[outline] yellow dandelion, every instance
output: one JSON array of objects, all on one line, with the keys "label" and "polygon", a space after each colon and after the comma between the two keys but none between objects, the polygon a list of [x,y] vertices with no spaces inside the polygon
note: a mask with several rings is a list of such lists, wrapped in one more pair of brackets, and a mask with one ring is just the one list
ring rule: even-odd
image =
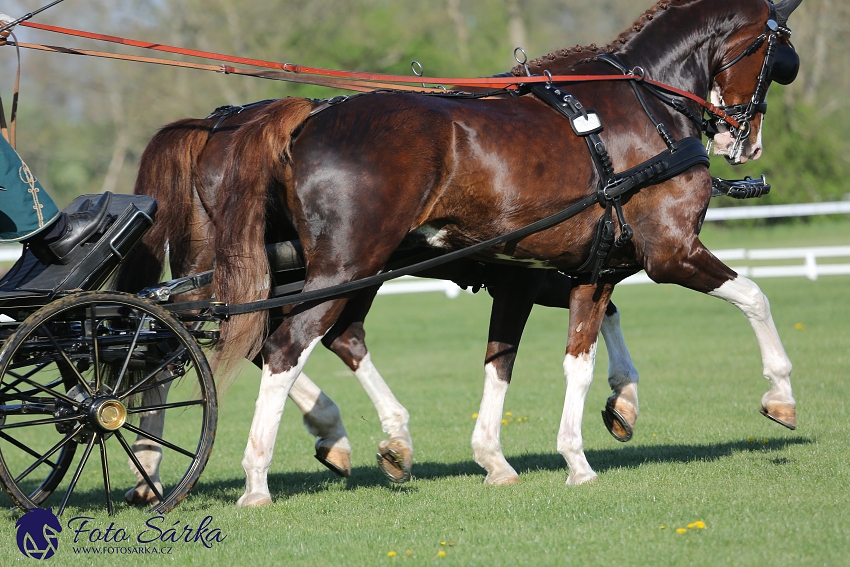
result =
[{"label": "yellow dandelion", "polygon": [[440,544],[441,546],[445,546],[446,545],[446,541],[441,541]]},{"label": "yellow dandelion", "polygon": [[755,440],[755,438],[753,437],[748,437],[748,442],[754,442]]},{"label": "yellow dandelion", "polygon": [[660,528],[661,529],[663,530],[666,529],[666,525],[661,525]]},{"label": "yellow dandelion", "polygon": [[412,550],[408,549],[406,552],[407,557],[412,555]]},{"label": "yellow dandelion", "polygon": [[510,417],[512,416],[512,412],[505,412],[505,416]]},{"label": "yellow dandelion", "polygon": [[689,529],[693,529],[697,526],[696,525],[695,523],[690,523],[692,524],[688,524],[687,527]]},{"label": "yellow dandelion", "polygon": [[805,325],[803,323],[799,323],[799,322],[795,324],[795,329],[798,330],[803,330],[805,329]]},{"label": "yellow dandelion", "polygon": [[387,555],[389,557],[394,557],[398,554],[394,551],[389,551]]},{"label": "yellow dandelion", "polygon": [[681,534],[683,534],[687,532],[687,529],[683,528],[678,528],[676,531],[676,533]]},{"label": "yellow dandelion", "polygon": [[472,416],[473,419],[477,419],[478,417],[478,413],[473,413]]},{"label": "yellow dandelion", "polygon": [[769,441],[768,439],[764,439],[762,440],[763,444],[767,444]]},{"label": "yellow dandelion", "polygon": [[504,425],[506,425],[510,422],[506,419],[502,419],[501,422]]},{"label": "yellow dandelion", "polygon": [[695,527],[699,529],[705,529],[706,527],[706,525],[704,521],[699,520],[694,523]]},{"label": "yellow dandelion", "polygon": [[445,551],[444,550],[440,550],[437,554],[438,557],[444,557],[447,555]]}]

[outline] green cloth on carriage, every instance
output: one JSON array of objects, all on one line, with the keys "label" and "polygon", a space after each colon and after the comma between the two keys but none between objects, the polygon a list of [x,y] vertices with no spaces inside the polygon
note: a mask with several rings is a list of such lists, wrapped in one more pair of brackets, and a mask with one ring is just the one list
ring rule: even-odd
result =
[{"label": "green cloth on carriage", "polygon": [[51,225],[56,220],[60,213],[57,207],[16,151],[11,146],[6,139],[0,136],[0,243],[17,242],[32,237]]}]

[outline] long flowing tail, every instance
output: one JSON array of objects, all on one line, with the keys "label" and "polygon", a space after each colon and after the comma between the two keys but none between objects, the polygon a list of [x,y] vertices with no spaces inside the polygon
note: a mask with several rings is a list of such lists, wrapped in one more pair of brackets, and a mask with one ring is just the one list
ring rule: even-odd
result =
[{"label": "long flowing tail", "polygon": [[[288,177],[291,164],[290,147],[294,132],[304,123],[315,104],[307,99],[287,98],[272,103],[260,114],[245,124],[234,134],[222,166],[225,175],[221,187],[221,197],[217,205],[216,260],[214,283],[216,299],[231,305],[266,299],[269,292],[269,268],[264,246],[268,195],[276,193],[268,190],[275,185],[281,186]],[[221,325],[221,336],[211,362],[219,380],[227,381],[237,363],[243,358],[252,359],[260,351],[265,335],[266,314],[259,312],[235,316]]]},{"label": "long flowing tail", "polygon": [[211,121],[200,119],[184,119],[165,126],[151,139],[141,158],[134,194],[151,196],[158,201],[157,220],[140,242],[121,264],[112,286],[119,291],[136,292],[161,281],[164,270],[164,258],[169,245],[187,240],[192,206],[192,176],[194,167],[207,142]]}]

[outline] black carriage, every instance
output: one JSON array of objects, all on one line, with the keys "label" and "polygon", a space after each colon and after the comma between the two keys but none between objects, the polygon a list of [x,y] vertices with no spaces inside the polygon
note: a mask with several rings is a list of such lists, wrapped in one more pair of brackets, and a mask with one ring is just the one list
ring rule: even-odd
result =
[{"label": "black carriage", "polygon": [[[42,261],[28,248],[0,283],[0,337],[3,342],[0,369],[0,482],[12,501],[21,509],[52,506],[59,515],[69,504],[106,506],[111,514],[123,495],[115,492],[137,484],[147,491],[153,510],[164,513],[188,495],[210,457],[217,420],[217,404],[212,372],[198,343],[215,337],[215,331],[203,330],[201,323],[182,321],[155,303],[137,295],[99,290],[153,222],[157,203],[147,196],[113,195],[109,207],[110,223],[96,235],[73,251],[73,260],[65,265]],[[163,461],[162,478],[152,478],[145,472],[150,460]],[[76,210],[89,195],[76,199],[67,210]]]}]

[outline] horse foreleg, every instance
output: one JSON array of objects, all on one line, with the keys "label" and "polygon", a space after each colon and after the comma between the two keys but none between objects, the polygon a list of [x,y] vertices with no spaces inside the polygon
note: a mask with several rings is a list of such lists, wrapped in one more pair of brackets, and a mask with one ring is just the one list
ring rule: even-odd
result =
[{"label": "horse foreleg", "polygon": [[[155,442],[148,438],[138,435],[132,446],[132,451],[161,496],[163,489],[159,473],[159,469],[162,458],[162,448],[159,443]],[[138,506],[150,506],[156,504],[159,500],[154,490],[134,464],[132,459],[128,459],[128,463],[137,478],[137,485],[125,493],[125,500],[130,504]],[[163,439],[165,420],[165,410],[155,410],[141,413],[139,425],[140,429],[158,438]],[[171,380],[144,392],[142,399],[142,406],[165,404],[171,383]]]},{"label": "horse foreleg", "polygon": [[333,472],[343,477],[349,477],[351,473],[351,465],[350,461],[351,447],[338,406],[314,383],[302,372],[294,383],[289,393],[290,398],[300,410],[303,416],[303,423],[310,434],[317,438],[315,445],[315,458]]},{"label": "horse foreleg", "polygon": [[[606,406],[602,413],[603,420],[608,430],[617,440],[625,442],[631,439],[638,414],[638,400],[637,395],[638,373],[633,364],[621,330],[619,312],[614,304],[610,302],[604,316],[601,328],[601,332],[607,348],[609,359],[609,385],[614,393],[607,401]],[[536,304],[565,309],[569,309],[571,291],[573,284],[573,279],[558,272],[550,271],[535,301]]]},{"label": "horse foreleg", "polygon": [[301,373],[309,355],[339,315],[346,300],[336,300],[325,303],[291,316],[266,340],[262,352],[264,362],[259,391],[247,444],[243,457],[242,465],[246,475],[246,488],[236,505],[240,507],[269,505],[272,501],[268,485],[268,472],[271,465],[276,438],[286,399],[294,383]]},{"label": "horse foreleg", "polygon": [[574,287],[571,294],[568,344],[563,365],[566,382],[566,397],[557,442],[558,451],[565,459],[569,468],[568,485],[576,485],[594,481],[598,477],[590,466],[584,453],[581,429],[585,398],[592,381],[599,333],[603,318],[613,286],[605,285],[600,289],[596,286],[582,285]]},{"label": "horse foreleg", "polygon": [[772,318],[768,299],[754,282],[741,275],[707,293],[712,296],[721,298],[736,306],[746,315],[754,330],[762,356],[764,377],[770,381],[772,387],[761,399],[761,414],[793,430],[796,426],[796,403],[792,394],[790,375],[793,366],[784,349]]},{"label": "horse foreleg", "polygon": [[377,292],[376,288],[361,292],[347,303],[337,322],[323,339],[323,344],[338,356],[352,371],[371,400],[378,414],[382,429],[390,437],[379,444],[377,456],[378,465],[389,480],[395,483],[403,483],[409,480],[411,476],[413,453],[412,440],[409,431],[409,413],[398,401],[374,365],[365,343],[365,330],[362,324]]},{"label": "horse foreleg", "polygon": [[500,440],[500,432],[505,397],[509,386],[521,336],[538,292],[545,276],[545,272],[514,268],[500,267],[496,278],[488,290],[493,297],[487,350],[485,360],[485,379],[482,399],[472,437],[473,459],[488,472],[484,483],[490,485],[500,485],[516,483],[521,479],[504,457]]},{"label": "horse foreleg", "polygon": [[689,248],[684,247],[679,250],[686,251],[686,255],[679,254],[664,261],[648,263],[647,274],[656,282],[671,282],[723,299],[739,308],[748,319],[755,333],[762,357],[763,375],[771,382],[771,389],[762,397],[761,412],[767,417],[791,429],[796,429],[796,403],[792,394],[790,376],[792,365],[784,349],[772,318],[768,299],[754,282],[737,274],[707,250],[696,238]]},{"label": "horse foreleg", "polygon": [[614,394],[608,398],[605,408],[602,412],[603,420],[610,433],[619,441],[626,442],[632,438],[635,423],[639,415],[638,400],[638,382],[639,378],[637,370],[633,364],[620,327],[620,314],[613,302],[609,302],[601,326],[601,332],[608,352],[609,366],[608,383]]}]

